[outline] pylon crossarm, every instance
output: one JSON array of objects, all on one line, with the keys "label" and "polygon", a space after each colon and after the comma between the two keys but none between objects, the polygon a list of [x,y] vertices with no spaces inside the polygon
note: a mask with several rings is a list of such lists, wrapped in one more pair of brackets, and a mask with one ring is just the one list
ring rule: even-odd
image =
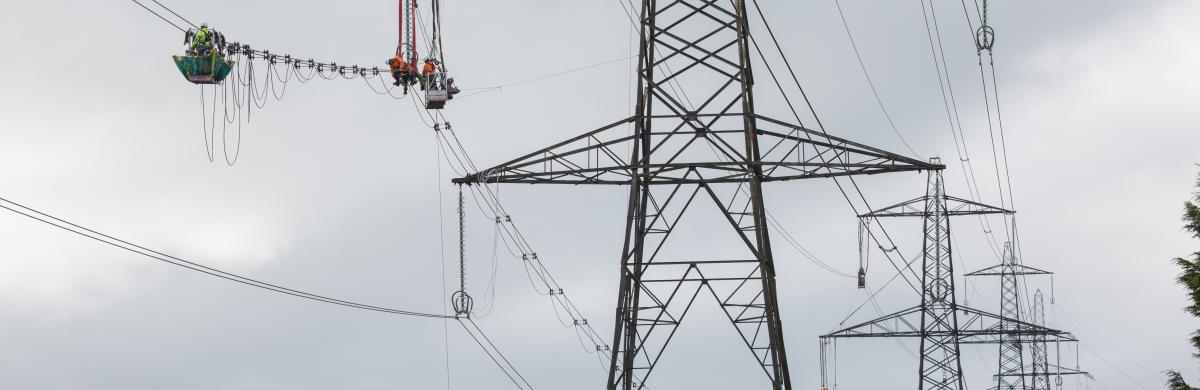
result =
[{"label": "pylon crossarm", "polygon": [[[757,130],[757,134],[772,136],[783,140],[806,143],[816,147],[847,151],[863,156],[891,162],[898,168],[906,166],[910,170],[939,170],[944,169],[944,165],[934,164],[880,149],[831,135],[826,133],[756,114],[754,118],[759,121],[785,128],[785,132],[768,131],[762,128],[762,123]],[[764,155],[764,159],[768,158]]]},{"label": "pylon crossarm", "polygon": [[899,203],[866,213],[859,215],[859,218],[905,217],[923,217],[927,213],[925,209],[928,197],[924,196]]},{"label": "pylon crossarm", "polygon": [[[762,182],[772,182],[894,172],[943,169],[943,165],[927,163],[757,115],[724,112],[713,114],[697,114],[693,111],[644,117],[630,117],[510,161],[455,180],[459,184],[487,183],[628,185],[633,179],[647,179],[650,185],[701,183],[680,176],[693,168],[709,177],[704,183],[742,183],[751,180],[745,173],[757,169],[763,172]],[[650,153],[665,156],[657,161],[632,161],[621,156],[626,148],[639,141],[638,137],[625,132],[620,126],[644,120],[672,120],[670,131],[647,132],[652,141]],[[723,128],[722,119],[762,120],[765,126],[784,126],[784,132],[765,130],[761,124],[755,133],[764,155],[758,160],[750,159],[742,152],[745,134],[744,130]]]},{"label": "pylon crossarm", "polygon": [[[966,274],[965,276],[991,276],[1014,275],[1049,275],[1054,273],[1043,270],[1018,264],[1013,264],[1007,265],[1001,264]],[[1004,267],[1012,267],[1012,270],[1005,271]]]},{"label": "pylon crossarm", "polygon": [[959,306],[961,332],[960,330],[959,342],[963,344],[999,344],[1012,341],[1025,342],[1034,342],[1040,337],[1044,337],[1048,341],[1055,341],[1068,342],[1077,340],[1072,334],[1063,331],[1042,326],[1012,318],[1006,318],[1002,316],[963,306]]},{"label": "pylon crossarm", "polygon": [[[959,314],[959,330],[922,331],[920,324],[922,308],[918,306],[833,332],[821,337],[826,338],[864,338],[950,336],[957,335],[960,343],[969,344],[999,344],[999,336],[1033,340],[1034,336],[1050,337],[1048,341],[1077,341],[1070,333],[1061,331],[1011,319],[1005,319],[998,315],[959,305],[956,310]],[[1001,328],[999,324],[1003,320],[1008,328]]]},{"label": "pylon crossarm", "polygon": [[[884,337],[920,337],[920,307],[914,307],[835,331],[820,337],[824,338],[861,338]],[[909,318],[914,315],[919,318]]]},{"label": "pylon crossarm", "polygon": [[[943,196],[945,207],[943,213],[947,216],[985,215],[992,214],[1013,214],[1013,211],[980,203],[949,196]],[[860,215],[859,218],[917,217],[923,217],[928,213],[925,209],[929,196],[923,196],[917,198],[886,207]]]},{"label": "pylon crossarm", "polygon": [[999,374],[994,374],[993,377],[1002,376],[1010,377],[1019,376],[1027,376],[1025,377],[1040,375],[1059,376],[1082,375],[1089,377],[1091,377],[1090,373],[1086,371],[1082,371],[1067,367],[1063,367],[1058,365],[1050,364],[1051,371],[1047,373],[1034,373],[1032,366],[1026,366],[1023,372],[1010,372]]},{"label": "pylon crossarm", "polygon": [[547,171],[546,167],[556,164],[567,167],[587,166],[591,160],[606,161],[614,166],[621,167],[628,171],[629,163],[612,150],[612,146],[632,141],[633,136],[623,133],[616,136],[607,134],[611,130],[636,121],[637,117],[628,117],[599,128],[569,139],[479,172],[469,174],[452,182],[460,184],[467,184],[497,182],[493,179],[505,176],[510,173],[530,173]]},{"label": "pylon crossarm", "polygon": [[1015,214],[1015,211],[985,204],[952,196],[946,195],[944,198],[946,202],[947,211],[949,215],[969,215],[992,214],[1003,214],[1008,215]]}]

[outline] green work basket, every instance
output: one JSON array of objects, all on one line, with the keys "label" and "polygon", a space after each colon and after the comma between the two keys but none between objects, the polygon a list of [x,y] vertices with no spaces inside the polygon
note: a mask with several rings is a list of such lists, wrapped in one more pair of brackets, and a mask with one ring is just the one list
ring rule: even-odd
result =
[{"label": "green work basket", "polygon": [[203,56],[172,56],[177,67],[189,82],[196,84],[219,84],[231,73],[232,69],[233,63],[225,59],[224,55],[214,50],[211,54]]}]

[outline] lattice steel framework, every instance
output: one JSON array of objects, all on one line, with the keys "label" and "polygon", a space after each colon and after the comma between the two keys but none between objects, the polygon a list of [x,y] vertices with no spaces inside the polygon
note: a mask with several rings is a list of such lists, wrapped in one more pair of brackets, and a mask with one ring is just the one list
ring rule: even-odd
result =
[{"label": "lattice steel framework", "polygon": [[[458,180],[454,182],[474,184],[507,183],[617,185],[630,185],[611,361],[608,389],[643,389],[690,309],[703,296],[712,296],[768,378],[763,387],[792,389],[776,291],[775,272],[762,189],[762,183],[803,179],[909,171],[939,170],[944,167],[895,154],[755,113],[746,6],[741,0],[644,0],[641,7],[637,102],[633,116]],[[716,242],[725,237],[734,243],[719,248],[732,252],[716,254],[693,250],[678,237],[683,226]],[[703,221],[700,207],[708,208],[712,221]]]},{"label": "lattice steel framework", "polygon": [[[1049,272],[1020,264],[1011,243],[1005,243],[1002,264],[967,274],[966,276],[998,276],[1001,281],[1001,317],[1000,328],[1005,331],[1017,330],[1020,326],[1021,320],[1019,277],[1030,275],[1051,275]],[[1029,370],[1025,367],[1024,344],[1038,342],[1037,338],[1025,339],[1005,332],[999,339],[999,355],[996,379],[996,390],[1026,390],[1028,384]]]},{"label": "lattice steel framework", "polygon": [[[922,298],[919,306],[892,315],[832,333],[823,338],[878,337],[905,337],[898,334],[897,329],[886,325],[890,322],[918,321],[919,325],[908,322],[916,336],[920,338],[919,389],[964,389],[960,360],[960,338],[959,307],[956,301],[950,227],[950,216],[998,214],[1011,214],[1011,211],[945,195],[942,171],[932,171],[928,174],[926,196],[904,202],[862,215],[863,219],[898,217],[918,217],[923,219],[924,242],[922,256]],[[973,324],[982,323],[985,313],[965,311]],[[941,162],[935,158],[932,163],[936,164]]]},{"label": "lattice steel framework", "polygon": [[[1033,390],[1051,390],[1050,377],[1048,343],[1046,337],[1042,335],[1035,336],[1035,337],[1031,345],[1032,368],[1031,366],[1032,380],[1032,386]],[[1043,297],[1041,290],[1037,290],[1034,296],[1032,307],[1032,318],[1035,323],[1042,326],[1046,325]]]},{"label": "lattice steel framework", "polygon": [[[1003,330],[993,339],[972,344],[996,344],[1000,346],[997,372],[994,376],[997,384],[992,389],[1004,390],[1017,389],[1047,390],[1051,388],[1050,378],[1054,377],[1054,383],[1061,389],[1063,376],[1078,375],[1091,376],[1088,372],[1073,368],[1063,367],[1060,348],[1063,343],[1079,343],[1078,339],[1069,333],[1049,328],[1045,319],[1044,299],[1041,290],[1035,291],[1029,323],[1021,320],[1019,287],[1020,277],[1030,275],[1052,275],[1050,272],[1020,264],[1013,252],[1011,244],[1006,244],[1003,264],[967,274],[966,276],[997,276],[1001,278],[1001,303],[1003,314],[997,328]],[[1053,331],[1031,333],[1024,331],[1031,323],[1040,328]],[[1050,363],[1051,352],[1049,347],[1052,343],[1055,347],[1055,364]],[[1030,364],[1025,366],[1025,350],[1029,351]]]}]

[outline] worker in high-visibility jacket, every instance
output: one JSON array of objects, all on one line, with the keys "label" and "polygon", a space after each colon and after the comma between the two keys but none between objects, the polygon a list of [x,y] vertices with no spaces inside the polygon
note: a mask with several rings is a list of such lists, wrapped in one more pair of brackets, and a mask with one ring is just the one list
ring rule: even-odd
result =
[{"label": "worker in high-visibility jacket", "polygon": [[194,54],[200,56],[204,56],[208,54],[212,47],[212,35],[207,24],[208,23],[202,23],[200,27],[193,36],[191,49]]},{"label": "worker in high-visibility jacket", "polygon": [[400,86],[402,82],[406,85],[405,93],[407,93],[408,77],[409,66],[400,55],[395,55],[393,58],[389,59],[386,63],[389,67],[395,81],[393,85]]},{"label": "worker in high-visibility jacket", "polygon": [[428,86],[436,72],[435,64],[433,59],[426,59],[421,71],[421,87],[424,91]]}]

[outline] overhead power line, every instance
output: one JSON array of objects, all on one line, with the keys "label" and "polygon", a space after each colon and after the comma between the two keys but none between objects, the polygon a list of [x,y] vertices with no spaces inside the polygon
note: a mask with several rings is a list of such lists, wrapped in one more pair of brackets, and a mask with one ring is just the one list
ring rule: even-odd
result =
[{"label": "overhead power line", "polygon": [[595,68],[627,60],[637,56],[627,56],[576,68],[527,79],[488,87],[474,88],[465,88],[464,91],[477,91],[457,97],[460,100],[468,97],[498,90],[502,91],[504,88],[543,80],[578,72]]},{"label": "overhead power line", "polygon": [[[777,39],[758,2],[756,0],[751,2],[767,32],[771,42],[782,60],[788,73],[817,124],[818,129],[825,137],[829,136],[822,122],[806,92]],[[877,246],[883,251],[885,257],[901,276],[913,291],[920,295],[920,290],[917,286],[921,277],[913,270],[911,261],[901,267],[889,253],[898,247],[887,231],[880,226],[880,231],[891,247],[885,247],[878,237],[872,237]],[[751,35],[750,40],[759,56],[771,75],[775,85],[784,96],[796,120],[802,122],[783,87],[766,58],[759,47],[756,39]],[[836,176],[831,178],[844,198],[856,215],[861,214],[844,186]],[[871,206],[854,177],[847,177],[858,198],[862,201],[865,208],[871,211]],[[833,157],[843,163],[841,155]],[[820,157],[823,163],[830,163],[824,157]],[[911,273],[913,277],[911,279],[907,273]],[[905,260],[901,257],[901,263]]]},{"label": "overhead power line", "polygon": [[459,318],[459,322],[471,337],[495,364],[518,389],[523,390],[533,390],[533,386],[520,374],[512,363],[508,360],[494,343],[484,334],[482,329],[469,317]]},{"label": "overhead power line", "polygon": [[152,0],[153,2],[177,17],[193,27],[194,28],[198,28],[201,26],[198,26],[174,11],[157,0]]},{"label": "overhead power line", "polygon": [[514,383],[520,389],[533,389],[512,364],[476,323],[468,317],[458,317],[451,315],[425,313],[371,305],[324,296],[269,283],[224,271],[157,251],[125,240],[108,235],[46,213],[0,197],[0,207],[11,212],[93,240],[133,253],[183,268],[245,285],[304,299],[351,308],[403,316],[457,320],[480,347]]},{"label": "overhead power line", "polygon": [[918,158],[924,158],[920,153],[916,152],[904,137],[899,130],[885,106],[872,78],[868,71],[857,44],[852,33],[839,0],[835,0],[835,4],[841,20],[855,54],[858,62],[866,80],[885,118],[903,145]]},{"label": "overhead power line", "polygon": [[136,0],[130,0],[133,2],[152,14],[153,14],[165,22],[169,24],[182,32],[187,32],[187,30],[179,26],[173,22],[141,3]]},{"label": "overhead power line", "polygon": [[145,247],[80,225],[0,197],[0,207],[17,214],[78,235],[136,254],[200,273],[238,283],[299,298],[358,309],[405,316],[447,319],[456,317],[444,315],[419,312],[371,305],[329,297],[285,287],[210,267]]},{"label": "overhead power line", "polygon": [[[513,382],[518,388],[533,390],[531,386],[476,323],[467,316],[456,316],[417,312],[369,305],[327,297],[271,284],[209,267],[156,251],[95,231],[4,199],[0,197],[0,207],[21,215],[118,248],[184,268],[236,282],[284,294],[331,304],[398,315],[457,320],[484,351]],[[376,94],[385,94],[397,99],[403,98],[392,94],[392,89],[379,76],[383,71],[377,67],[347,66],[334,63],[320,63],[311,59],[305,60],[288,55],[273,54],[266,50],[254,50],[248,45],[233,42],[225,45],[224,49],[233,55],[244,56],[248,63],[250,75],[248,80],[234,80],[233,102],[239,109],[248,101],[261,109],[269,93],[278,100],[283,96],[274,93],[273,81],[285,84],[293,77],[302,82],[306,82],[316,76],[329,80],[340,76],[346,79],[361,78]],[[268,68],[266,79],[267,87],[260,98],[256,90],[252,64],[255,59],[267,60]],[[598,341],[598,333],[587,324],[587,320],[580,315],[577,308],[562,293],[562,289],[555,284],[546,283],[557,288],[559,303],[574,310],[573,317],[577,318],[576,325],[586,326],[594,342]],[[616,62],[615,60],[504,85],[500,87],[526,83],[584,70]],[[182,32],[188,31],[137,0],[130,0]],[[157,0],[152,0],[156,4],[193,27],[199,27]],[[274,70],[275,64],[282,62],[288,70],[283,78],[279,78],[279,72]],[[377,90],[369,83],[371,78],[380,79],[384,90]],[[539,276],[547,278],[547,272],[534,255],[534,260],[538,262]],[[238,100],[242,93],[236,89],[238,85],[246,87],[244,100]],[[298,71],[302,68],[310,69],[309,75],[305,76]],[[523,242],[525,237],[516,234]],[[229,122],[227,111],[225,120]],[[215,106],[212,114],[216,116]]]}]

